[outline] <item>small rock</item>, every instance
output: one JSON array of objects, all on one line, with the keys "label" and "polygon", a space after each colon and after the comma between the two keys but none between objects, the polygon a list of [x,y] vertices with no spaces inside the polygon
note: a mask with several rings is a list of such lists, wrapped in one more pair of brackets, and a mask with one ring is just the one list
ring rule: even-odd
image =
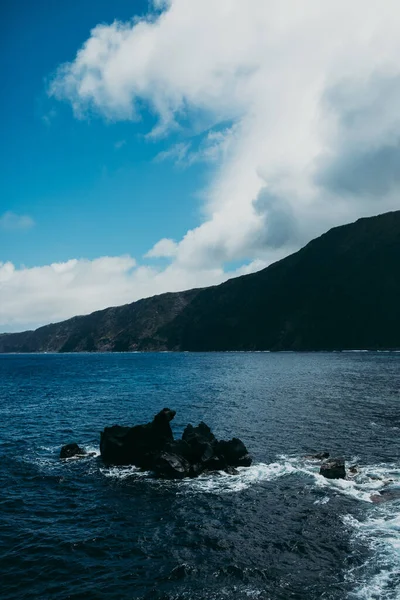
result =
[{"label": "small rock", "polygon": [[60,459],[64,459],[73,457],[78,456],[84,456],[87,454],[85,450],[79,447],[79,445],[75,443],[71,443],[71,444],[64,445],[61,449],[60,454]]},{"label": "small rock", "polygon": [[322,460],[327,459],[330,457],[330,453],[328,452],[321,452],[319,453],[312,454],[310,455],[306,455],[305,458],[309,460]]},{"label": "small rock", "polygon": [[329,479],[343,479],[346,477],[345,462],[343,458],[336,458],[332,459],[326,460],[321,464],[320,470],[320,474]]},{"label": "small rock", "polygon": [[235,468],[229,465],[227,466],[226,466],[224,470],[225,472],[226,473],[230,475],[238,475],[239,473],[239,471]]}]

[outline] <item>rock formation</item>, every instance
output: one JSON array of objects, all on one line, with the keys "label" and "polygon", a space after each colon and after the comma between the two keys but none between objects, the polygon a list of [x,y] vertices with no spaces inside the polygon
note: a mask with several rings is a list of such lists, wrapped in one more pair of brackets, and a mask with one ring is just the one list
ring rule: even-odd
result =
[{"label": "rock formation", "polygon": [[101,433],[100,448],[102,458],[105,463],[115,465],[134,465],[142,469],[153,471],[157,476],[165,478],[174,478],[195,477],[207,471],[223,470],[228,473],[237,474],[235,467],[244,466],[250,466],[252,460],[243,442],[237,438],[226,441],[217,439],[206,424],[202,422],[196,427],[189,425],[185,428],[181,439],[174,440],[170,424],[176,413],[168,408],[165,408],[156,415],[151,423],[129,427],[115,425],[107,428]]},{"label": "rock formation", "polygon": [[320,474],[329,479],[342,479],[346,478],[345,462],[343,458],[333,458],[324,461],[321,465],[320,470]]}]

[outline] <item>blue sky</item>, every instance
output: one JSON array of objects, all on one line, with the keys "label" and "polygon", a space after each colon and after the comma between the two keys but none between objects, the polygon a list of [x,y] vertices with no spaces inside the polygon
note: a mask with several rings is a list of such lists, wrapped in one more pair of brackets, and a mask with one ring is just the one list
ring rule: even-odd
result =
[{"label": "blue sky", "polygon": [[397,0],[386,0],[384,13],[376,0],[309,0],[301,4],[296,0],[198,0],[104,1],[5,0],[0,7],[2,23],[0,74],[4,92],[1,97],[0,178],[0,332],[25,329],[160,293],[217,284],[233,276],[254,272],[289,254],[333,226],[400,207],[400,120],[397,113],[400,102],[400,10]]},{"label": "blue sky", "polygon": [[60,64],[73,58],[96,24],[128,19],[147,10],[147,2],[120,0],[110,1],[56,3],[52,0],[17,0],[2,5],[3,16],[9,23],[2,41],[1,77],[9,92],[2,95],[0,154],[2,166],[0,184],[2,198],[0,212],[11,211],[16,214],[31,216],[36,226],[18,232],[5,229],[0,234],[0,260],[31,266],[63,261],[76,257],[94,258],[98,256],[128,254],[140,256],[165,235],[178,239],[199,221],[197,190],[201,189],[205,178],[204,169],[194,166],[188,171],[152,159],[172,141],[145,139],[154,124],[154,116],[144,110],[138,123],[105,122],[97,117],[82,121],[74,119],[70,105],[48,97],[46,84]]}]

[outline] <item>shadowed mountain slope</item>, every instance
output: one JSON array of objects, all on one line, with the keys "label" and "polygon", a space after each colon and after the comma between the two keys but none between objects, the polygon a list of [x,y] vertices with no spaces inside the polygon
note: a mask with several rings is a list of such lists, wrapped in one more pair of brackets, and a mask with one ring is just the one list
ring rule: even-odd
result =
[{"label": "shadowed mountain slope", "polygon": [[400,348],[400,210],[375,217],[361,219],[354,223],[332,229],[294,254],[257,273],[236,278],[218,286],[179,293],[166,294],[43,327],[33,332],[0,335],[0,352],[64,351],[187,350],[205,351],[220,350],[311,350]]}]

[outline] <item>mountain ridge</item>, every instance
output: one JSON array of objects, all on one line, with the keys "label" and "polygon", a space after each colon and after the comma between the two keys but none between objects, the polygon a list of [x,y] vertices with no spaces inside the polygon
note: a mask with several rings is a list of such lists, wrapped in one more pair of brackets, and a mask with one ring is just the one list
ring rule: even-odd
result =
[{"label": "mountain ridge", "polygon": [[336,227],[312,240],[303,248],[258,272],[233,278],[219,285],[154,296],[121,306],[108,308],[30,331],[0,334],[0,352],[152,351],[179,350],[204,351],[233,350],[334,350],[358,348],[373,349],[400,348],[400,316],[397,308],[400,304],[400,210],[371,217],[364,217],[352,223]]}]

